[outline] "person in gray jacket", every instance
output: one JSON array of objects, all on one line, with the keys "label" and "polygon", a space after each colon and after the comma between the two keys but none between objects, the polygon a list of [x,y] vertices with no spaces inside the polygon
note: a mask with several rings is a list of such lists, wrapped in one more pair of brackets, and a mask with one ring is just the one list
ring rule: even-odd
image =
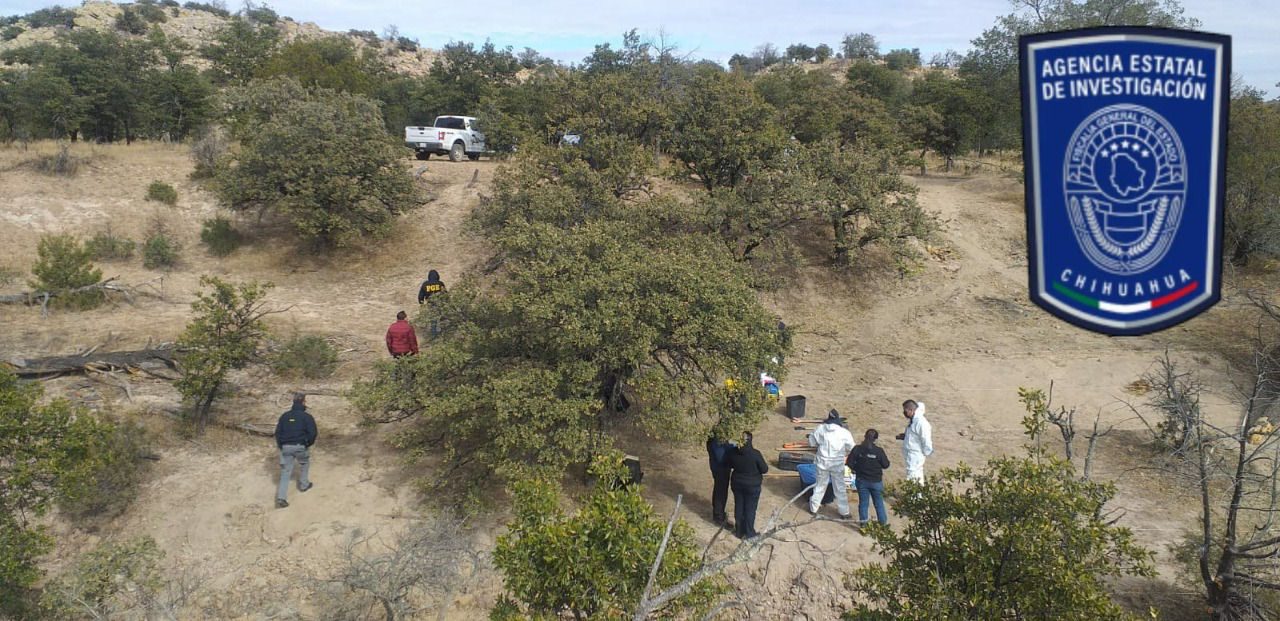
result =
[{"label": "person in gray jacket", "polygon": [[295,462],[301,465],[300,475],[297,483],[299,492],[305,492],[312,488],[313,484],[309,479],[309,448],[314,444],[318,435],[314,418],[306,411],[305,394],[298,393],[294,396],[291,409],[283,414],[279,419],[275,431],[275,438],[280,453],[281,475],[279,481],[276,499],[276,508],[284,508],[288,506],[286,498]]}]

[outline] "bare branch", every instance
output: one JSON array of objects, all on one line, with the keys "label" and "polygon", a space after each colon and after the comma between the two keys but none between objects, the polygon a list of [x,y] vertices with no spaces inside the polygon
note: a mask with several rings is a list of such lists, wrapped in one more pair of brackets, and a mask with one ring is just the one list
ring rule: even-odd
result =
[{"label": "bare branch", "polygon": [[646,600],[651,592],[658,572],[668,544],[681,507],[682,499],[682,494],[677,494],[675,505],[672,515],[668,522],[645,587],[642,593],[641,601]]},{"label": "bare branch", "polygon": [[779,535],[824,518],[812,517],[805,521],[780,523],[781,513],[812,490],[816,486],[810,485],[802,490],[775,511],[767,522],[764,531],[755,537],[741,541],[732,553],[710,564],[706,564],[680,582],[650,598],[642,597],[633,616],[636,621],[644,621],[652,614],[690,591],[700,582],[723,571],[728,567],[751,559],[769,540],[780,539]]}]

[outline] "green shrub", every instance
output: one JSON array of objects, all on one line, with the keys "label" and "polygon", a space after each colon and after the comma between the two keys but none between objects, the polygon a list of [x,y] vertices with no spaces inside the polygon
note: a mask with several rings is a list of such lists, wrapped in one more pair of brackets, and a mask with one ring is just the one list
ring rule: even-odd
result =
[{"label": "green shrub", "polygon": [[[102,278],[101,271],[93,266],[91,253],[73,235],[44,235],[39,242],[37,250],[38,259],[31,269],[35,279],[28,284],[37,292],[62,292],[99,283]],[[60,307],[84,310],[96,307],[104,301],[105,296],[102,290],[92,290],[71,294],[66,294],[53,298],[53,303]]]},{"label": "green shrub", "polygon": [[416,52],[419,48],[419,43],[415,40],[402,36],[396,38],[395,43],[396,49],[405,52]]},{"label": "green shrub", "polygon": [[[656,557],[667,523],[642,496],[638,485],[616,486],[610,483],[627,476],[620,454],[598,457],[590,470],[601,479],[578,510],[570,515],[561,507],[556,484],[538,480],[523,481],[515,487],[514,519],[507,533],[498,537],[492,561],[502,576],[506,591],[490,618],[557,618],[569,611],[577,619],[615,618],[614,611],[634,611],[649,580],[650,562]],[[674,526],[654,585],[654,595],[673,586],[697,571],[702,564],[693,529],[681,520]],[[688,594],[673,601],[666,611],[673,615],[708,609],[725,586],[719,578],[708,579],[694,585]],[[688,614],[687,618],[700,618],[702,614]]]},{"label": "green shrub", "polygon": [[31,587],[40,579],[42,573],[39,567],[39,558],[52,548],[52,539],[40,529],[25,527],[17,521],[16,516],[8,512],[0,512],[0,618],[24,619],[28,617],[35,592]]},{"label": "green shrub", "polygon": [[147,21],[140,12],[136,11],[130,6],[125,6],[115,20],[114,26],[117,30],[131,34],[137,35],[141,35],[146,33],[148,29]]},{"label": "green shrub", "polygon": [[225,256],[231,253],[244,243],[243,235],[233,227],[232,223],[226,218],[220,216],[205,220],[203,224],[200,237],[202,242],[207,246],[210,253],[216,256]]},{"label": "green shrub", "polygon": [[106,231],[98,233],[85,243],[85,247],[94,259],[101,261],[112,260],[126,260],[132,257],[137,243],[125,237],[115,236],[109,227]]},{"label": "green shrub", "polygon": [[64,472],[75,466],[75,457],[85,443],[87,426],[81,420],[87,416],[62,398],[43,403],[43,387],[38,383],[23,383],[11,372],[0,366],[0,618],[30,619],[29,603],[33,586],[43,575],[37,560],[51,548],[52,540],[38,521],[58,496],[58,488]]},{"label": "green shrub", "polygon": [[17,25],[10,25],[1,30],[0,31],[0,40],[9,41],[14,39],[25,31],[25,29]]},{"label": "green shrub", "polygon": [[266,334],[266,327],[262,318],[271,311],[265,307],[264,297],[272,285],[268,283],[249,282],[237,285],[225,282],[215,277],[201,277],[201,284],[210,288],[209,292],[199,292],[192,308],[194,316],[177,342],[179,364],[185,369],[184,375],[174,384],[190,408],[186,413],[188,421],[194,424],[197,430],[202,430],[210,416],[212,404],[218,395],[229,371],[245,367],[254,357],[259,344]]},{"label": "green shrub", "polygon": [[146,198],[149,201],[157,201],[172,206],[176,204],[178,198],[176,189],[170,184],[160,181],[153,181],[148,188]]},{"label": "green shrub", "polygon": [[73,28],[76,15],[76,10],[56,5],[48,8],[37,10],[23,17],[31,28],[54,27],[62,26],[69,29]]},{"label": "green shrub", "polygon": [[[403,162],[403,152],[388,140],[378,102],[361,95],[320,89],[309,90],[293,78],[275,78],[228,91],[231,133],[240,146],[217,169],[213,189],[225,206],[235,211],[275,215],[290,220],[298,234],[318,250],[348,244],[364,236],[378,237],[389,233],[400,214],[421,206],[419,190]],[[326,137],[322,144],[314,140],[317,133]]]},{"label": "green shrub", "polygon": [[245,19],[252,23],[258,24],[262,26],[271,26],[275,24],[279,21],[279,16],[274,10],[264,5],[255,6],[251,4],[246,4],[242,14]]},{"label": "green shrub", "polygon": [[156,24],[167,22],[168,16],[163,7],[154,3],[146,2],[139,2],[133,8],[135,12],[148,22]]},{"label": "green shrub", "polygon": [[68,455],[69,459],[58,484],[58,506],[65,513],[78,518],[97,516],[113,517],[124,511],[136,496],[138,486],[147,465],[142,460],[148,440],[144,429],[132,422],[119,423],[90,416],[77,417],[76,423],[84,442]]},{"label": "green shrub", "polygon": [[319,379],[330,376],[334,371],[337,363],[337,353],[334,347],[323,338],[317,335],[300,335],[292,338],[271,355],[270,365],[274,372],[281,376],[290,377],[301,377],[309,379]]},{"label": "green shrub", "polygon": [[225,3],[215,0],[214,2],[206,3],[189,1],[184,3],[182,7],[192,10],[207,12],[218,16],[224,18],[230,17],[230,13],[226,8]]},{"label": "green shrub", "polygon": [[120,542],[105,541],[82,557],[74,568],[49,583],[41,597],[41,608],[48,619],[63,619],[150,618],[148,614],[159,602],[158,596],[164,585],[164,576],[160,563],[165,554],[151,537],[145,536]]},{"label": "green shrub", "polygon": [[143,266],[148,269],[168,269],[173,267],[177,264],[181,247],[179,243],[168,236],[163,230],[151,233],[144,242],[143,251]]}]

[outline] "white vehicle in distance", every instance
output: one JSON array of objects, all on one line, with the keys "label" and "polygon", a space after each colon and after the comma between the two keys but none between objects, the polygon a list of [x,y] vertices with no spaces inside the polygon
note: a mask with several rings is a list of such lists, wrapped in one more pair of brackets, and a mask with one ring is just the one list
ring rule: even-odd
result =
[{"label": "white vehicle in distance", "polygon": [[479,159],[486,150],[485,135],[477,129],[477,120],[472,116],[437,116],[431,127],[409,126],[405,128],[405,146],[415,149],[417,160],[427,160],[432,154],[449,156],[450,161],[457,162],[462,160],[464,155],[474,161]]}]

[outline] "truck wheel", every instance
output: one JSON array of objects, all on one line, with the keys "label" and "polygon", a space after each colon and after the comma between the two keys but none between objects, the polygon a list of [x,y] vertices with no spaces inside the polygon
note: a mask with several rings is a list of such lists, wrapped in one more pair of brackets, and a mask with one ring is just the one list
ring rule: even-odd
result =
[{"label": "truck wheel", "polygon": [[453,162],[459,162],[462,160],[465,153],[465,147],[463,141],[458,141],[452,144],[449,154],[449,159]]},{"label": "truck wheel", "polygon": [[468,154],[467,157],[472,161],[477,161],[480,159],[481,155],[478,153],[474,154]]},{"label": "truck wheel", "polygon": [[416,151],[415,154],[417,160],[428,160],[430,156],[430,153],[425,151]]}]

